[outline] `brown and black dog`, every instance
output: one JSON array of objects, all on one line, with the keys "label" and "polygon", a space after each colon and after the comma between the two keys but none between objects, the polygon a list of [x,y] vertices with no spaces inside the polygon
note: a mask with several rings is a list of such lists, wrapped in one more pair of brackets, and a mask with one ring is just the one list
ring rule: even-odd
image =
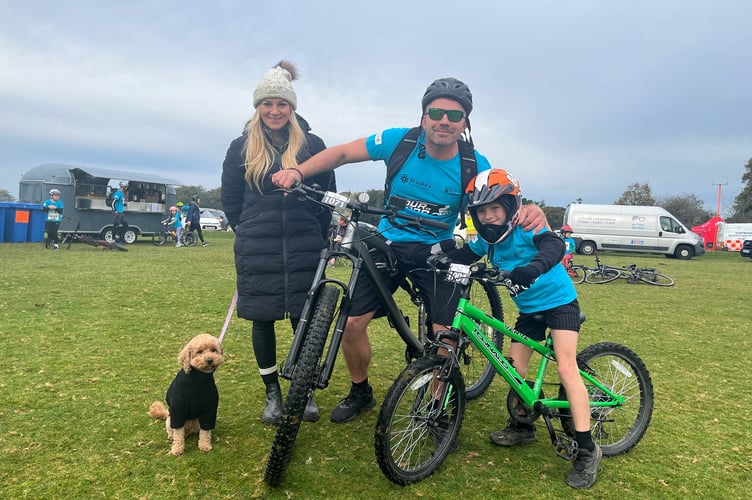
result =
[{"label": "brown and black dog", "polygon": [[170,454],[177,456],[183,454],[185,446],[185,435],[199,434],[198,444],[199,450],[207,452],[211,450],[211,431],[215,428],[219,400],[219,396],[214,377],[214,371],[224,362],[222,346],[217,338],[208,334],[198,334],[181,351],[178,357],[178,362],[182,367],[168,388],[166,398],[169,410],[159,401],[153,402],[148,413],[153,417],[166,420],[166,429],[168,438],[172,443]]}]

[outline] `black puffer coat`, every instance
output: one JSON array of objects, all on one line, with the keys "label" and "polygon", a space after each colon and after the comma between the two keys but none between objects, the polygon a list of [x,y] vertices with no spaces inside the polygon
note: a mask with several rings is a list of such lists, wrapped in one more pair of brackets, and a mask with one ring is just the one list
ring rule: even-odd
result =
[{"label": "black puffer coat", "polygon": [[[303,202],[294,196],[286,196],[271,183],[271,175],[280,169],[279,155],[269,175],[263,180],[262,193],[245,181],[245,147],[247,138],[245,134],[231,143],[224,161],[221,186],[221,202],[230,224],[235,231],[234,246],[238,296],[238,316],[245,319],[263,321],[279,320],[287,316],[298,318],[313,280],[321,250],[325,243],[324,238],[331,222],[331,213],[316,204]],[[308,123],[298,116],[298,120],[306,135],[308,151],[301,152],[298,162],[302,161],[325,148],[323,141],[311,132]],[[326,190],[336,191],[334,172],[327,172],[305,180],[307,185],[317,184]]]}]

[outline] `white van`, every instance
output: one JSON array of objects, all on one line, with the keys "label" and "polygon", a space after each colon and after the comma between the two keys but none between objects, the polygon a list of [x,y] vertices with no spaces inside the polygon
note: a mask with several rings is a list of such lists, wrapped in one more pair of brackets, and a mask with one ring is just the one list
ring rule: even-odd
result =
[{"label": "white van", "polygon": [[576,204],[569,204],[565,211],[563,223],[572,227],[577,252],[586,255],[591,255],[597,250],[606,250],[651,253],[660,253],[681,259],[690,259],[696,255],[703,255],[705,251],[702,238],[688,229],[671,214],[663,208],[654,206]]}]

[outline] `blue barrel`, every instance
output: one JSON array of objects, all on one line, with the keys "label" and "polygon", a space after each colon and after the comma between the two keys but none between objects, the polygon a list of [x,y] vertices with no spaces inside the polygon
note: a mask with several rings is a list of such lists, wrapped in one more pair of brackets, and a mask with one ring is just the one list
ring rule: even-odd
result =
[{"label": "blue barrel", "polygon": [[5,203],[4,216],[5,223],[4,232],[4,242],[28,242],[29,227],[32,216],[32,211],[36,209],[41,212],[41,205],[22,203]]},{"label": "blue barrel", "polygon": [[47,214],[42,211],[42,205],[30,204],[30,219],[28,227],[27,240],[29,242],[41,242],[44,238],[44,233]]},{"label": "blue barrel", "polygon": [[5,215],[7,208],[10,203],[6,202],[0,202],[0,243],[4,242]]}]

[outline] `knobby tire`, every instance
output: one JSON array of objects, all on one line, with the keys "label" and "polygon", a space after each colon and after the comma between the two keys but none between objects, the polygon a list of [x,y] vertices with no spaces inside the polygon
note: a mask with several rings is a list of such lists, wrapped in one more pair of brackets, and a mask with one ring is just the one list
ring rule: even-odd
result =
[{"label": "knobby tire", "polygon": [[321,358],[338,301],[339,289],[334,287],[323,287],[320,291],[314,310],[290,385],[285,404],[282,420],[277,429],[267,462],[264,479],[270,486],[278,486],[283,479],[291,458],[293,449],[310,391],[313,389]]},{"label": "knobby tire", "polygon": [[[593,439],[601,448],[604,456],[614,456],[628,452],[642,439],[651,421],[654,402],[654,392],[651,378],[646,366],[636,353],[624,345],[608,342],[602,342],[587,347],[577,355],[578,363],[583,363],[595,372],[594,378],[625,399],[624,405],[620,407],[611,407],[591,408],[591,432]],[[603,400],[606,395],[584,380],[591,401]],[[563,416],[561,425],[568,434],[575,435],[571,417]],[[566,398],[562,385],[559,396]],[[569,412],[563,411],[564,416]]]},{"label": "knobby tire", "polygon": [[434,375],[446,364],[446,358],[436,355],[430,355],[418,359],[406,367],[388,391],[378,417],[374,441],[377,461],[384,475],[395,484],[405,485],[417,482],[429,476],[439,468],[448,454],[454,450],[454,444],[458,438],[465,410],[465,389],[461,373],[454,366],[444,383],[447,390],[443,392],[446,406],[438,405],[431,390],[441,385]]},{"label": "knobby tire", "polygon": [[[472,400],[482,395],[490,385],[496,373],[495,369],[474,344],[469,343],[459,359],[465,387],[466,400]],[[485,281],[479,280],[472,280],[470,292],[470,303],[496,319],[503,321],[503,306],[496,286]],[[483,331],[500,352],[502,350],[504,335],[486,325],[482,325]]]}]

